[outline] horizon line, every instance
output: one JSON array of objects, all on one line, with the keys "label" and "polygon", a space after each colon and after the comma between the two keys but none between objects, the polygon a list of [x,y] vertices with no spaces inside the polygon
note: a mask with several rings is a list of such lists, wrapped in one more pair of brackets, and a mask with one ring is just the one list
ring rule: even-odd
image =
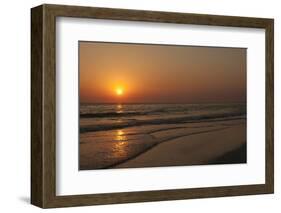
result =
[{"label": "horizon line", "polygon": [[198,102],[194,103],[180,102],[169,103],[161,102],[145,102],[147,103],[139,102],[122,102],[124,103],[118,102],[79,102],[80,106],[82,104],[90,104],[105,105],[122,104],[126,105],[125,104],[129,105],[130,104],[245,104],[248,102]]}]

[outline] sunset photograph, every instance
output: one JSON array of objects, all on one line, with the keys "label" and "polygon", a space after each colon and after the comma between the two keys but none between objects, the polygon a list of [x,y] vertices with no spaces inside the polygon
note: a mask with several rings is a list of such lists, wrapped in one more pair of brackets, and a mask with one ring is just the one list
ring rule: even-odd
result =
[{"label": "sunset photograph", "polygon": [[79,170],[157,167],[232,164],[247,163],[246,121],[247,77],[246,67],[247,49],[245,48],[152,44],[122,43],[86,41],[79,41]]}]

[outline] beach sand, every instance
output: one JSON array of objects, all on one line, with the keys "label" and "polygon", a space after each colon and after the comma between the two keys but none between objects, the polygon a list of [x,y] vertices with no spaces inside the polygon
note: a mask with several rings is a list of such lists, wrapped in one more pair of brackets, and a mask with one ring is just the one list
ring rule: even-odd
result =
[{"label": "beach sand", "polygon": [[90,132],[80,136],[80,160],[79,164],[81,170],[92,169],[119,168],[131,168],[148,167],[171,166],[198,165],[236,163],[246,163],[246,121],[245,117],[237,117],[230,120],[223,120],[215,119],[210,121],[180,124],[158,125],[152,125],[136,127],[107,131]]},{"label": "beach sand", "polygon": [[197,165],[212,164],[235,163],[246,163],[246,131],[245,124],[240,124],[229,128],[202,133],[179,138],[165,142],[156,146],[135,158],[128,161],[117,166],[118,168],[139,167],[144,167],[149,164],[152,167],[162,165],[170,166]]}]

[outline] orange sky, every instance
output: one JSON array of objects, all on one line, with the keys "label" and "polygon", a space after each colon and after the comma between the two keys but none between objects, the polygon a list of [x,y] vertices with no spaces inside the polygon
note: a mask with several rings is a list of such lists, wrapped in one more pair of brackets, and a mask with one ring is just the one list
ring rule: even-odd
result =
[{"label": "orange sky", "polygon": [[[80,82],[80,102],[83,103],[211,103],[242,102],[246,102],[246,49],[242,48],[218,48],[168,45],[154,45],[115,43],[89,42],[79,42],[79,60]],[[117,95],[117,90],[122,90],[122,94]]]}]

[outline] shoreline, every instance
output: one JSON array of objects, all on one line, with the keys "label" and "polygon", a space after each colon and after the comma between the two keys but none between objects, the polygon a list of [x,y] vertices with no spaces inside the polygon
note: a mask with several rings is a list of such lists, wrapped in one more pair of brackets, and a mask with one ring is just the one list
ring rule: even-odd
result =
[{"label": "shoreline", "polygon": [[[170,166],[218,164],[236,162],[237,164],[245,161],[240,157],[233,160],[229,154],[240,146],[246,143],[246,121],[244,118],[242,122],[236,120],[212,122],[182,124],[163,127],[156,126],[153,128],[149,127],[126,129],[115,131],[108,131],[108,139],[104,138],[104,134],[100,132],[89,133],[87,137],[90,140],[85,140],[80,143],[80,157],[79,170],[103,169],[122,168],[134,168],[149,167]],[[219,157],[228,154],[223,162]],[[199,153],[197,157],[189,154],[195,152]],[[115,140],[114,136],[118,139],[114,142],[109,143],[106,141]],[[95,137],[95,143],[91,142],[91,137]],[[112,135],[120,132],[122,135]],[[227,138],[231,139],[229,143]],[[197,158],[201,155],[201,159]]]},{"label": "shoreline", "polygon": [[[160,145],[164,143],[166,143],[171,142],[169,141],[175,139],[179,138],[186,137],[193,135],[198,135],[203,133],[219,131],[223,129],[227,129],[225,128],[219,128],[221,129],[217,129],[208,131],[203,131],[187,134],[183,136],[179,136],[174,138],[161,141],[160,141],[157,143],[148,148],[149,149],[144,150],[136,155],[131,157],[131,158],[126,159],[122,162],[119,162],[113,165],[103,168],[103,169],[118,168],[119,166],[120,165],[124,163],[124,164],[129,161],[139,157],[140,156],[144,154],[150,150],[155,148]],[[141,166],[144,167],[146,166]]]},{"label": "shoreline", "polygon": [[[161,143],[136,157],[110,168],[136,168],[151,167],[174,166],[210,165],[221,164],[246,163],[246,140],[245,142],[246,131],[245,124],[227,128],[222,130],[205,132],[205,133],[191,135],[168,141]],[[236,134],[237,138],[231,139],[232,134]],[[225,141],[225,137],[229,139],[229,141]]]}]

